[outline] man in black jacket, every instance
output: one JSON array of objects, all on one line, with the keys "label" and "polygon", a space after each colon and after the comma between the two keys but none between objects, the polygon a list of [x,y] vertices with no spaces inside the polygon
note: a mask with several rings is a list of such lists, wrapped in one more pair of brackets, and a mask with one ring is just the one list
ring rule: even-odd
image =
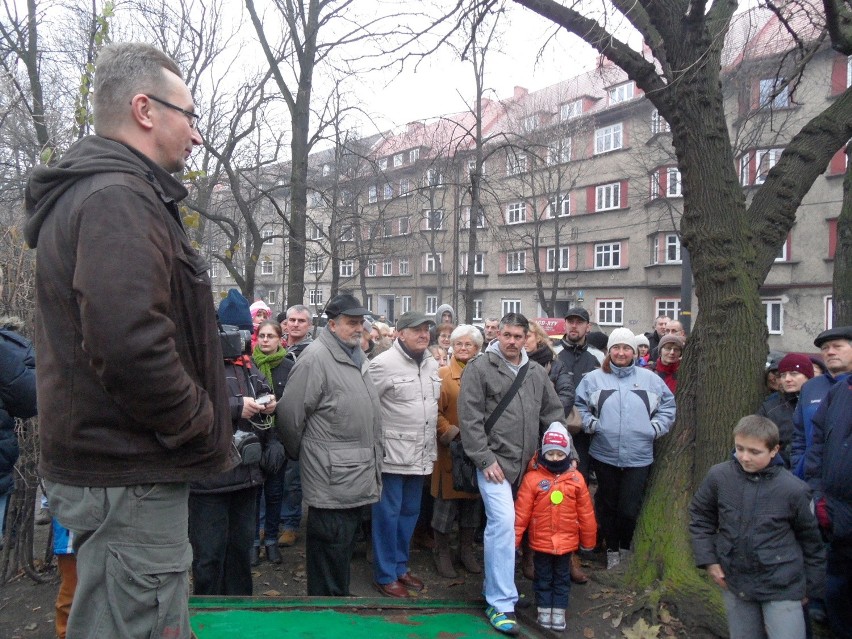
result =
[{"label": "man in black jacket", "polygon": [[[572,375],[574,389],[578,386],[583,376],[599,367],[599,363],[596,357],[588,351],[586,336],[589,330],[590,320],[587,310],[580,307],[570,308],[566,314],[565,319],[566,332],[560,343],[562,350],[558,353],[558,358]],[[590,459],[589,455],[590,435],[581,432],[572,435],[575,448],[579,456],[579,462],[578,469],[588,484]]]}]

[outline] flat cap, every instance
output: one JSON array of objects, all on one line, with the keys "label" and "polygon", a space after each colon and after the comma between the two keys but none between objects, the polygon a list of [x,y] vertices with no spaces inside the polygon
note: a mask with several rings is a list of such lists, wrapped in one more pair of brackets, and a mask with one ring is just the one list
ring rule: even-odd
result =
[{"label": "flat cap", "polygon": [[815,339],[813,344],[817,347],[821,347],[825,342],[840,339],[852,340],[852,326],[843,326],[841,327],[837,327],[821,332]]},{"label": "flat cap", "polygon": [[435,324],[434,319],[424,313],[413,311],[409,311],[402,314],[397,320],[396,325],[397,330],[401,330],[407,328],[417,327],[427,323],[431,325]]},{"label": "flat cap", "polygon": [[328,318],[333,319],[340,315],[355,316],[361,316],[369,314],[369,310],[363,307],[360,301],[352,295],[348,294],[339,294],[330,300],[325,308],[325,312]]}]

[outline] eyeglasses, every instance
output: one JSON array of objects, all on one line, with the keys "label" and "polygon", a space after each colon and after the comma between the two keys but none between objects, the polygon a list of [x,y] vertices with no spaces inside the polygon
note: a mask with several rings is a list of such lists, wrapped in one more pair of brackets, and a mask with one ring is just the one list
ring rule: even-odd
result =
[{"label": "eyeglasses", "polygon": [[193,130],[197,130],[198,126],[198,121],[200,118],[199,114],[191,112],[158,97],[151,95],[146,95],[149,99],[181,113],[188,119],[190,126]]}]

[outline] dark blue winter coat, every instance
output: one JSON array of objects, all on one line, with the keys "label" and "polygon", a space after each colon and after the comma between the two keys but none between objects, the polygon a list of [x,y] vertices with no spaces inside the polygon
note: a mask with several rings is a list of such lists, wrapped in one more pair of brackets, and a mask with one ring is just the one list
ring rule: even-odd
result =
[{"label": "dark blue winter coat", "polygon": [[825,373],[810,380],[803,385],[793,418],[793,437],[791,455],[791,470],[800,478],[805,479],[805,456],[811,446],[813,435],[813,418],[821,402],[836,383],[848,379],[852,373],[843,373],[835,377],[829,373]]},{"label": "dark blue winter coat", "polygon": [[26,338],[7,328],[1,328],[0,333],[0,497],[9,494],[14,487],[14,466],[19,455],[17,437],[14,429],[16,417],[23,419],[33,417],[37,412],[36,393],[35,356],[31,343]]}]

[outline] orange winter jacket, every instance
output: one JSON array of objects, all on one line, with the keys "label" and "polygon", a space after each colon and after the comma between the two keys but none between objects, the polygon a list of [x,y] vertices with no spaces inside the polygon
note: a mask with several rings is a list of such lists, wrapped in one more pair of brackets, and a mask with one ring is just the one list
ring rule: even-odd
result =
[{"label": "orange winter jacket", "polygon": [[538,464],[538,459],[534,456],[522,481],[515,504],[516,515],[515,522],[516,546],[520,544],[524,532],[529,528],[529,543],[533,550],[561,556],[575,551],[580,547],[590,549],[596,546],[597,525],[590,495],[582,475],[575,469],[556,475]]}]

